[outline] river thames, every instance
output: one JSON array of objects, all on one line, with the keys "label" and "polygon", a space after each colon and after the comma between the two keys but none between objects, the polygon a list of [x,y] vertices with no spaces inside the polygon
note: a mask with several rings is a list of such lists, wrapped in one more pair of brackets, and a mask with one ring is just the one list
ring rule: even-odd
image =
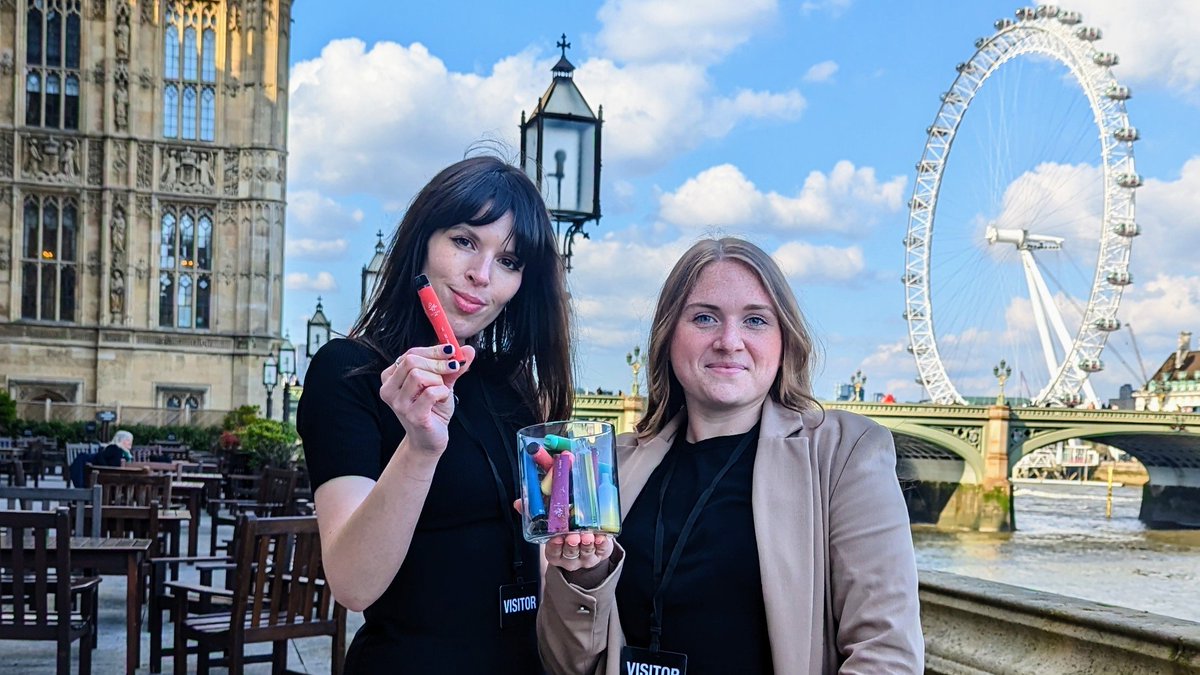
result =
[{"label": "river thames", "polygon": [[1200,530],[1149,530],[1138,519],[1142,487],[1114,487],[1112,519],[1105,519],[1105,485],[1099,484],[1021,483],[1014,485],[1014,502],[1017,531],[1010,533],[947,532],[918,526],[913,531],[918,566],[1157,613],[1200,622]]}]

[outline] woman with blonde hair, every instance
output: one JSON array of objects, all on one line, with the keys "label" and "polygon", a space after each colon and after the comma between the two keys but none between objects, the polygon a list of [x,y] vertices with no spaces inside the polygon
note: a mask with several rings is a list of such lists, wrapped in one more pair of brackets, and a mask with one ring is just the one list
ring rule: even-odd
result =
[{"label": "woman with blonde hair", "polygon": [[555,673],[685,672],[690,673],[921,673],[923,668],[916,571],[907,513],[895,472],[895,453],[890,432],[866,418],[841,411],[823,411],[811,395],[812,341],[794,296],[778,266],[758,246],[737,238],[700,241],[685,253],[668,276],[660,295],[650,334],[647,411],[636,432],[619,441],[620,491],[624,521],[619,546],[610,538],[571,534],[547,544],[543,602],[538,619],[540,649],[547,669]]}]

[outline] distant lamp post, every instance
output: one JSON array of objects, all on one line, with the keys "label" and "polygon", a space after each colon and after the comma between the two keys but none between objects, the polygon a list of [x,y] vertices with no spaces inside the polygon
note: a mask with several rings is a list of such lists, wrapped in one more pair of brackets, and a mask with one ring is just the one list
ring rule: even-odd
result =
[{"label": "distant lamp post", "polygon": [[269,354],[263,366],[262,382],[267,391],[265,415],[266,419],[271,419],[272,415],[272,400],[273,392],[278,380],[278,363],[273,353]]},{"label": "distant lamp post", "polygon": [[283,395],[284,395],[282,416],[284,423],[290,420],[290,391],[296,371],[295,364],[295,349],[286,334],[276,353],[269,354],[263,366],[263,384],[267,391],[267,398],[265,415],[266,419],[271,419],[273,412],[272,398],[274,389],[282,376],[284,384]]},{"label": "distant lamp post", "polygon": [[315,311],[307,323],[307,333],[306,356],[311,359],[323,345],[329,341],[331,333],[331,324],[324,314],[320,296],[318,296]]},{"label": "distant lamp post", "polygon": [[859,368],[851,378],[851,384],[854,389],[854,401],[864,401],[865,399],[864,387],[867,380],[867,378],[862,372]]},{"label": "distant lamp post", "polygon": [[999,385],[999,392],[995,403],[998,407],[1006,405],[1006,400],[1004,390],[1005,384],[1007,380],[1011,375],[1012,371],[1011,367],[1006,362],[1003,358],[993,369],[993,375],[997,378]]},{"label": "distant lamp post", "polygon": [[290,389],[295,384],[296,364],[296,350],[285,332],[284,340],[281,344],[278,351],[279,355],[278,361],[279,373],[283,380],[282,420],[286,423],[290,421],[291,406]]},{"label": "distant lamp post", "polygon": [[632,351],[627,353],[626,358],[627,364],[631,367],[633,376],[630,397],[636,397],[640,396],[640,381],[639,374],[642,367],[646,364],[647,360],[646,356],[641,354],[640,347],[636,345]]},{"label": "distant lamp post", "polygon": [[601,132],[603,107],[599,107],[599,115],[594,114],[573,80],[574,67],[564,54],[569,45],[564,34],[556,45],[562,50],[562,56],[552,69],[553,80],[527,119],[523,110],[520,126],[521,138],[521,168],[537,185],[555,222],[560,249],[569,272],[572,268],[573,239],[578,235],[589,238],[583,227],[586,222],[600,219]]},{"label": "distant lamp post", "polygon": [[361,277],[361,286],[360,307],[365,310],[368,302],[374,293],[378,283],[384,261],[385,246],[382,239],[382,233],[380,229],[377,233],[377,242],[375,246],[375,252],[369,263],[362,268]]}]

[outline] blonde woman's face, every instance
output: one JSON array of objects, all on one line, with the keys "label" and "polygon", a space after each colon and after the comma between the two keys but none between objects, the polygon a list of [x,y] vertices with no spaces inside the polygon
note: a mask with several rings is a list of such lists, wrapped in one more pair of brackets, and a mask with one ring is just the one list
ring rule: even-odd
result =
[{"label": "blonde woman's face", "polygon": [[701,272],[694,288],[685,300],[670,347],[670,361],[675,375],[681,384],[690,413],[726,415],[744,409],[761,407],[780,368],[783,341],[778,315],[764,286],[749,268],[735,261],[724,260],[709,264]]}]

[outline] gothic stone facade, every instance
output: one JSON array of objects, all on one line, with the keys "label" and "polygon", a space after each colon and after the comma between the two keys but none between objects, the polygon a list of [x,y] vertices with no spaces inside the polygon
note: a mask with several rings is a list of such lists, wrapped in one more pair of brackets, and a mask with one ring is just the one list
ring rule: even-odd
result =
[{"label": "gothic stone facade", "polygon": [[112,405],[228,409],[265,397],[261,377],[263,360],[278,343],[282,295],[290,0],[0,0],[0,385],[19,400],[45,400]]}]

